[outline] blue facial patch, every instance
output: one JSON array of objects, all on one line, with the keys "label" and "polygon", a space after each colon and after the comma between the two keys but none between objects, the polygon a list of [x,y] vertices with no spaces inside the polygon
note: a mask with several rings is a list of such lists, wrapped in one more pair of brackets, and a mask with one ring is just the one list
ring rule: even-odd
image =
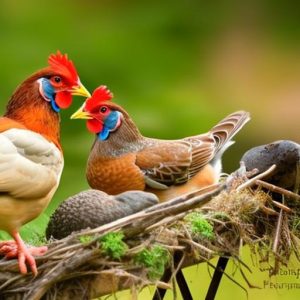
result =
[{"label": "blue facial patch", "polygon": [[109,135],[110,131],[105,125],[102,130],[98,135],[98,138],[103,141],[107,139]]},{"label": "blue facial patch", "polygon": [[48,99],[48,101],[54,100],[54,97],[55,91],[49,80],[45,78],[41,78],[41,81],[43,93],[43,97]]},{"label": "blue facial patch", "polygon": [[115,129],[116,126],[118,122],[120,115],[121,114],[117,111],[112,111],[107,117],[105,120],[104,124],[105,126],[106,127],[111,130]]},{"label": "blue facial patch", "polygon": [[55,101],[56,100],[51,100],[51,105],[52,109],[56,112],[60,112],[60,108],[58,107]]},{"label": "blue facial patch", "polygon": [[55,91],[49,80],[45,78],[41,78],[39,81],[41,85],[42,89],[42,95],[45,100],[50,102],[51,104],[52,109],[56,112],[59,112],[60,110],[60,109],[57,105],[54,98],[55,94]]},{"label": "blue facial patch", "polygon": [[120,112],[116,111],[112,111],[106,118],[104,122],[104,125],[102,131],[98,134],[98,138],[103,141],[107,139],[109,136],[110,132],[116,129],[116,127],[118,124],[120,116]]}]

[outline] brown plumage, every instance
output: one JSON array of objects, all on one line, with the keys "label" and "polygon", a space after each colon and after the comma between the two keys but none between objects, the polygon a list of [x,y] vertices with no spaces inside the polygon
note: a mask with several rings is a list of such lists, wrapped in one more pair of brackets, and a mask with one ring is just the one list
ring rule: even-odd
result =
[{"label": "brown plumage", "polygon": [[221,170],[221,157],[224,151],[232,144],[231,139],[245,124],[249,119],[249,114],[241,110],[228,116],[206,133],[177,140],[163,140],[143,137],[127,112],[121,107],[110,101],[111,95],[108,90],[103,94],[104,87],[99,87],[85,103],[72,117],[88,119],[87,123],[89,130],[97,134],[89,156],[86,173],[88,182],[92,188],[101,190],[111,194],[117,194],[132,189],[150,191],[156,193],[162,202],[172,197],[218,182]]},{"label": "brown plumage", "polygon": [[34,255],[42,255],[48,247],[34,248],[27,248],[19,235],[20,227],[38,216],[47,206],[58,187],[63,167],[63,155],[60,143],[60,121],[58,113],[61,108],[67,108],[72,103],[72,95],[90,96],[87,90],[82,86],[75,68],[72,62],[68,60],[67,56],[59,53],[50,55],[48,60],[49,66],[37,72],[24,81],[16,90],[9,101],[4,116],[0,118],[0,230],[6,230],[15,240],[0,242],[0,256],[7,258],[18,258],[20,271],[23,274],[27,273],[27,263],[34,274],[38,274]]},{"label": "brown plumage", "polygon": [[[47,101],[44,101],[39,91],[37,80],[40,78],[53,76],[56,74],[49,68],[44,68],[43,70],[39,71],[28,78],[16,89],[7,105],[4,116],[11,120],[13,120],[24,126],[28,129],[43,135],[50,141],[52,142],[61,149],[60,140],[60,118],[59,114],[55,113]],[[6,123],[6,121],[1,121],[1,123]]]}]

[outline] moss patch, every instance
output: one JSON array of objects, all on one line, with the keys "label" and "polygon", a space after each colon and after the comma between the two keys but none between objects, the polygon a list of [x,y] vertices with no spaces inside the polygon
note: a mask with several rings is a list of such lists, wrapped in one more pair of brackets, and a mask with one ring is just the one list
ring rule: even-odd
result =
[{"label": "moss patch", "polygon": [[169,263],[170,259],[170,255],[167,249],[159,245],[155,245],[149,249],[144,249],[135,256],[135,262],[139,265],[141,265],[147,268],[148,272],[149,279],[153,279],[152,280],[156,279],[161,278],[164,273],[166,265]]},{"label": "moss patch", "polygon": [[205,218],[202,213],[197,212],[193,212],[193,213],[188,214],[185,219],[188,221],[189,225],[192,235],[197,236],[201,238],[206,238],[212,240],[215,236],[213,231],[213,227]]},{"label": "moss patch", "polygon": [[101,242],[101,248],[104,253],[109,256],[113,259],[117,259],[119,260],[126,252],[128,248],[128,246],[123,242],[124,234],[121,232],[112,232],[107,234],[98,240]]}]

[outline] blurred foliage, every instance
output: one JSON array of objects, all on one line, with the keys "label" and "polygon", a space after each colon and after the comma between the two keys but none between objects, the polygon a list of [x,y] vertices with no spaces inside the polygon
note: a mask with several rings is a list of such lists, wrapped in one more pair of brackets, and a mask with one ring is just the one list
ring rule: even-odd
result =
[{"label": "blurred foliage", "polygon": [[[300,11],[298,3],[294,1],[221,1],[217,3],[197,0],[161,1],[117,1],[68,0],[64,1],[2,0],[0,4],[0,36],[1,40],[0,55],[0,111],[4,111],[5,105],[16,86],[32,73],[46,65],[48,55],[58,49],[66,53],[74,61],[84,85],[91,90],[104,83],[114,92],[115,101],[126,107],[144,135],[171,139],[200,133],[206,131],[227,114],[235,110],[244,109],[251,112],[252,120],[238,135],[234,146],[226,152],[224,159],[224,171],[228,172],[236,168],[243,152],[250,147],[280,139],[292,139],[299,142],[300,135],[297,124],[300,117],[299,99],[300,95]],[[94,137],[87,132],[83,121],[71,121],[68,116],[79,107],[84,99],[76,98],[70,110],[62,112],[62,141],[65,158],[65,166],[60,186],[45,214],[22,228],[22,236],[29,240],[32,233],[43,234],[48,217],[58,204],[69,196],[87,188],[85,177],[85,164]]]}]

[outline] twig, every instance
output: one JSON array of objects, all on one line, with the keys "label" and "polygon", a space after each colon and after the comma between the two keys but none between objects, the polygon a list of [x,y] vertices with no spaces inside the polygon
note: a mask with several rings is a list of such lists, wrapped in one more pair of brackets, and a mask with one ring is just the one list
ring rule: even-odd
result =
[{"label": "twig", "polygon": [[203,195],[208,194],[217,190],[222,187],[223,190],[224,188],[224,186],[220,185],[222,184],[217,183],[200,189],[193,192],[184,194],[169,201],[158,204],[154,206],[150,207],[145,210],[147,212],[154,211],[158,211],[162,209],[163,208],[174,206],[176,204],[178,204],[186,201],[192,198],[194,198],[198,196],[202,196]]},{"label": "twig", "polygon": [[192,240],[184,239],[180,239],[181,241],[189,244],[209,254],[209,255],[213,255],[216,254],[215,252],[204,246],[200,244],[195,242]]},{"label": "twig", "polygon": [[255,182],[259,179],[263,178],[269,175],[276,169],[276,165],[275,164],[270,167],[270,168],[254,177],[237,187],[236,191],[241,191],[243,189],[250,187],[255,184]]},{"label": "twig", "polygon": [[78,252],[77,255],[70,258],[66,260],[61,261],[55,268],[49,271],[44,280],[42,277],[40,280],[35,281],[35,283],[30,286],[30,291],[24,296],[24,300],[37,300],[41,299],[46,292],[48,288],[56,282],[60,280],[63,276],[67,274],[94,257],[96,257],[99,253],[99,249],[89,250],[81,251],[80,256]]},{"label": "twig", "polygon": [[283,204],[277,201],[273,200],[272,201],[273,205],[274,205],[281,209],[282,210],[283,210],[288,213],[291,213],[292,211],[290,208]]},{"label": "twig", "polygon": [[[133,223],[142,219],[142,223],[144,223],[146,219],[152,219],[152,224],[163,217],[168,213],[169,215],[173,214],[177,214],[186,210],[191,209],[200,204],[204,204],[211,200],[215,196],[221,192],[225,187],[218,184],[208,188],[210,191],[204,194],[197,196],[200,190],[175,199],[168,202],[156,205],[150,209],[140,212],[104,225],[94,229],[78,233],[72,236],[77,237],[85,235],[98,234],[102,234],[106,232],[112,231]],[[196,194],[197,195],[185,201],[184,200],[187,196]],[[138,231],[142,231],[146,226],[142,226]]]},{"label": "twig", "polygon": [[277,217],[278,213],[279,212],[274,211],[274,210],[263,205],[261,207],[262,211],[268,215],[276,215]]},{"label": "twig", "polygon": [[276,192],[280,194],[284,195],[289,198],[292,199],[299,201],[300,201],[300,195],[299,195],[295,193],[280,187],[274,185],[261,180],[257,179],[255,183],[273,192]]},{"label": "twig", "polygon": [[283,214],[283,210],[280,210],[278,219],[277,223],[276,228],[275,236],[272,250],[273,250],[274,253],[277,253],[278,244],[279,242],[281,229],[282,223]]},{"label": "twig", "polygon": [[179,220],[180,220],[186,216],[187,212],[186,212],[179,214],[179,215],[167,217],[156,223],[152,225],[145,229],[146,232],[150,231],[158,227],[162,226],[166,226],[168,224],[173,223]]},{"label": "twig", "polygon": [[13,282],[23,277],[23,275],[17,275],[13,277],[4,282],[5,283],[0,286],[0,291],[4,289],[4,288],[8,286]]}]

